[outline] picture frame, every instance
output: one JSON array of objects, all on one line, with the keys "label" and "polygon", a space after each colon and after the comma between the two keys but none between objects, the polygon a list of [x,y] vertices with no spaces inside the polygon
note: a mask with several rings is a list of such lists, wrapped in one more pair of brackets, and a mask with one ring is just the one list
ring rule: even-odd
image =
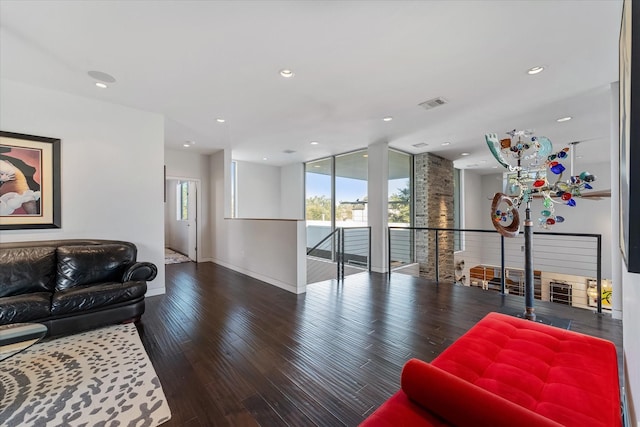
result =
[{"label": "picture frame", "polygon": [[640,171],[630,166],[640,164],[640,148],[637,143],[640,139],[640,123],[638,119],[635,106],[636,100],[640,100],[640,43],[634,42],[633,29],[640,27],[640,8],[632,8],[632,0],[624,0],[619,43],[619,161],[620,168],[619,179],[620,192],[619,197],[620,232],[620,249],[623,260],[629,272],[640,273],[640,221],[634,220],[640,213],[640,201],[638,197],[631,197],[640,191]]},{"label": "picture frame", "polygon": [[61,227],[61,216],[60,139],[47,137],[0,131],[0,230],[43,229]]}]

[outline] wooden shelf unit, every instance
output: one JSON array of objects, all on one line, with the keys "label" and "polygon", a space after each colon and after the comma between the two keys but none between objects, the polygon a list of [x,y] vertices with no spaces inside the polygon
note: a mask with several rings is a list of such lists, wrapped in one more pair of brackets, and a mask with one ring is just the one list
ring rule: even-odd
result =
[{"label": "wooden shelf unit", "polygon": [[[470,282],[471,286],[477,286],[489,290],[501,291],[501,268],[496,266],[478,265],[470,268]],[[515,295],[524,295],[524,270],[513,268],[505,268],[505,285],[508,293]],[[534,299],[542,300],[542,288],[541,271],[534,269]]]}]

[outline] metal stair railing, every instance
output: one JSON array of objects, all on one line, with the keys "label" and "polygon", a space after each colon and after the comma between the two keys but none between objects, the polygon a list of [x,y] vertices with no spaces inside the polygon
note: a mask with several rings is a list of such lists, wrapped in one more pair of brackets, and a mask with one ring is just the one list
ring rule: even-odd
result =
[{"label": "metal stair railing", "polygon": [[[371,227],[342,227],[337,228],[326,236],[313,247],[307,250],[307,282],[312,283],[329,279],[344,280],[344,276],[370,270],[371,262]],[[331,273],[332,269],[336,274]]]},{"label": "metal stair railing", "polygon": [[[472,285],[470,266],[494,266],[488,288],[498,290],[503,294],[516,293],[516,273],[523,268],[524,256],[522,250],[524,243],[523,234],[511,239],[506,239],[494,230],[421,227],[388,227],[388,268],[389,274],[412,265],[420,270],[419,275],[439,282],[443,277],[447,280],[458,281],[455,277],[456,259],[464,259],[463,267],[466,284]],[[535,270],[551,277],[566,277],[559,280],[551,279],[552,283],[565,282],[583,302],[572,301],[585,308],[595,308],[598,313],[602,313],[603,304],[602,251],[602,236],[598,234],[543,232],[534,232],[533,247],[533,258]],[[574,276],[583,277],[587,281],[568,279]],[[594,296],[588,294],[590,287]],[[549,293],[554,293],[550,285]],[[545,295],[553,300],[553,296]]]}]

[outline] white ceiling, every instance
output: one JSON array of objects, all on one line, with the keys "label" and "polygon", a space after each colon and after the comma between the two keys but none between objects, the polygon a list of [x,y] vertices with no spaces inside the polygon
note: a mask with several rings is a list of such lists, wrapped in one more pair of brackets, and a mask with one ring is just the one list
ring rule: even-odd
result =
[{"label": "white ceiling", "polygon": [[[618,40],[621,12],[621,0],[587,1],[88,1],[0,1],[0,71],[3,78],[160,113],[166,117],[165,147],[182,150],[185,140],[197,142],[190,150],[206,153],[231,147],[235,159],[278,165],[310,160],[358,149],[383,140],[391,146],[412,153],[429,151],[455,161],[460,168],[474,163],[482,173],[495,171],[483,134],[527,128],[550,138],[558,146],[577,140],[588,140],[577,147],[587,163],[609,159],[610,83],[618,79]],[[106,71],[118,80],[107,89],[97,89],[87,71]],[[450,103],[427,112],[417,104],[440,95]],[[295,77],[286,80],[278,74],[283,67],[295,71]],[[540,64],[546,69],[532,77],[525,71]],[[574,116],[570,122],[556,123],[557,117]],[[417,149],[411,145],[423,142],[430,145]],[[384,116],[393,116],[393,122],[382,122]],[[459,155],[464,151],[472,153],[464,159]],[[215,122],[219,116],[227,120],[222,124]]]}]

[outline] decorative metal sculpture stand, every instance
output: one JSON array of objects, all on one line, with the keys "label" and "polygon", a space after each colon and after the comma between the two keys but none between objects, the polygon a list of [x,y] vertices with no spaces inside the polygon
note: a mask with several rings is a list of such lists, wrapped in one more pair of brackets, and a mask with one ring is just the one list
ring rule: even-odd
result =
[{"label": "decorative metal sculpture stand", "polygon": [[[485,138],[488,146],[496,160],[513,174],[507,182],[511,196],[501,193],[495,193],[491,209],[492,223],[498,232],[505,237],[512,238],[518,235],[520,227],[519,208],[524,201],[526,207],[524,226],[525,250],[525,307],[524,318],[535,321],[533,274],[533,254],[532,250],[533,230],[533,222],[531,218],[531,203],[533,197],[542,197],[544,208],[538,221],[540,226],[546,229],[555,224],[564,222],[564,217],[555,214],[554,204],[561,203],[573,207],[577,205],[573,197],[580,197],[583,189],[593,189],[589,183],[595,181],[595,176],[585,171],[573,177],[573,156],[571,160],[571,176],[563,182],[562,177],[566,168],[559,162],[568,157],[569,147],[554,153],[551,141],[545,137],[536,137],[530,130],[520,131],[514,130],[506,133],[511,137],[499,140],[496,134],[486,134]],[[547,177],[548,170],[558,178],[551,184]],[[517,160],[515,167],[507,162],[508,156]]]}]

